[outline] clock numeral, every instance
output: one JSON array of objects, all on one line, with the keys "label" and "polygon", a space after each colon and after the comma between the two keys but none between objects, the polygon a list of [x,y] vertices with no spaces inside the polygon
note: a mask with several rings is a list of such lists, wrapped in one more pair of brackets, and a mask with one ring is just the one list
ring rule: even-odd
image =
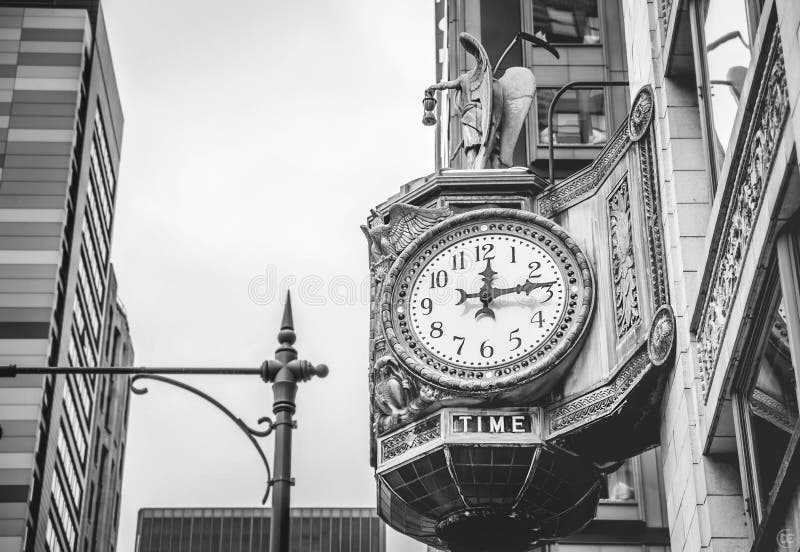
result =
[{"label": "clock numeral", "polygon": [[427,311],[428,312],[423,312],[423,315],[429,315],[432,313],[433,307],[432,299],[430,298],[423,298],[420,304],[421,307]]},{"label": "clock numeral", "polygon": [[540,303],[544,303],[549,301],[553,296],[554,294],[551,288],[553,286],[546,286],[548,287],[544,288],[548,294],[546,298],[540,301]]},{"label": "clock numeral", "polygon": [[516,263],[516,260],[515,247],[513,246],[510,247],[511,251],[511,263]]},{"label": "clock numeral", "polygon": [[488,256],[494,250],[494,244],[490,243],[488,243],[481,245],[475,245],[475,253],[476,261],[489,260],[494,260],[494,255]]},{"label": "clock numeral", "polygon": [[438,338],[442,337],[443,333],[443,323],[439,321],[436,321],[431,323],[430,337],[434,338]]},{"label": "clock numeral", "polygon": [[430,289],[441,288],[446,287],[448,282],[448,273],[444,270],[439,270],[439,271],[431,273],[430,278]]},{"label": "clock numeral", "polygon": [[457,253],[457,255],[453,255],[452,259],[452,270],[463,270],[465,267],[465,254],[463,250]]},{"label": "clock numeral", "polygon": [[516,329],[511,331],[509,335],[509,341],[514,342],[516,342],[516,345],[510,350],[513,351],[521,347],[522,343],[523,343],[521,338],[517,336],[513,335],[521,330],[518,328]]},{"label": "clock numeral", "polygon": [[480,349],[480,353],[483,358],[490,358],[492,357],[494,353],[494,349],[491,345],[487,345],[487,341],[484,341],[481,345]]},{"label": "clock numeral", "polygon": [[453,336],[453,341],[461,340],[461,342],[458,346],[456,352],[456,354],[461,355],[462,350],[465,342],[465,338],[463,337],[457,336]]},{"label": "clock numeral", "polygon": [[532,279],[536,278],[540,278],[542,276],[538,272],[541,268],[541,263],[537,261],[532,261],[527,267],[533,270],[529,273],[529,278]]},{"label": "clock numeral", "polygon": [[540,309],[540,311],[535,312],[531,319],[531,323],[538,323],[538,327],[542,329],[544,321],[543,317],[543,313]]}]

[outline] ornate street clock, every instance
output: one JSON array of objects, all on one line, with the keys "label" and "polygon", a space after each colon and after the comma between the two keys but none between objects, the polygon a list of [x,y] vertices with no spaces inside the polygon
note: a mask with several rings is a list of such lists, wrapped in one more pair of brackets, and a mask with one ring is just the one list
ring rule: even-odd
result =
[{"label": "ornate street clock", "polygon": [[514,389],[546,374],[567,358],[581,338],[592,309],[593,285],[590,268],[583,253],[558,225],[534,214],[512,209],[484,209],[453,217],[416,239],[396,260],[386,278],[381,305],[381,321],[390,347],[411,371],[430,384],[447,390],[485,394]]},{"label": "ornate street clock", "polygon": [[[590,166],[550,186],[524,168],[440,171],[402,186],[400,192],[373,210],[363,230],[368,240],[371,282],[369,363],[371,461],[375,469],[379,515],[394,529],[441,550],[481,552],[499,547],[518,552],[574,534],[594,518],[605,481],[603,476],[617,469],[624,461],[658,444],[662,394],[676,357],[675,319],[670,306],[654,142],[652,89],[644,88],[636,96],[628,120],[620,126]],[[464,147],[478,162],[503,158],[487,144],[464,140]],[[469,72],[444,88],[474,84]],[[460,112],[470,130],[476,110]],[[465,47],[475,44],[466,36]]]}]

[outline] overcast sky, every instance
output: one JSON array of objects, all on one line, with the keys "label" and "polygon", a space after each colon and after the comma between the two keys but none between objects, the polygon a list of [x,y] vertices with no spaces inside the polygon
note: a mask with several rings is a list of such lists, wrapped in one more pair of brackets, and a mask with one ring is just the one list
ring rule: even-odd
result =
[{"label": "overcast sky", "polygon": [[[375,491],[368,449],[366,242],[359,228],[370,208],[396,192],[402,183],[433,171],[433,132],[420,124],[422,92],[434,79],[434,0],[309,0],[285,2],[266,0],[103,0],[125,120],[112,258],[132,329],[137,365],[254,366],[273,356],[282,306],[278,290],[294,280],[296,330],[301,358],[330,364],[330,378],[301,384],[298,397],[299,430],[294,433],[293,506],[375,506]],[[143,507],[259,506],[266,476],[254,450],[228,419],[189,394],[154,383],[148,396],[132,396],[123,490],[119,551],[133,551],[137,510]],[[249,422],[271,413],[272,389],[257,378],[233,376],[193,379]],[[410,548],[399,541],[392,541],[394,551]]]}]

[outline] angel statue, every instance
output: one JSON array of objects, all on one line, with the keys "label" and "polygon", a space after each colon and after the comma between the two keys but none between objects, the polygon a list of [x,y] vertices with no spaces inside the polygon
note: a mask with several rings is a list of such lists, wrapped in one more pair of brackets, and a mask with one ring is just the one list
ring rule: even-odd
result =
[{"label": "angel statue", "polygon": [[[432,99],[434,91],[451,89],[457,91],[456,103],[461,120],[463,150],[467,160],[467,169],[508,168],[513,164],[513,152],[524,122],[533,104],[536,88],[536,81],[532,71],[524,67],[512,67],[507,69],[501,78],[495,80],[487,53],[475,37],[463,31],[459,36],[459,41],[466,52],[475,59],[475,67],[453,80],[440,82],[429,87],[426,91],[426,99]],[[498,61],[497,68],[513,45],[521,38],[543,47],[558,58],[560,54],[541,38],[522,32],[515,37]]]}]

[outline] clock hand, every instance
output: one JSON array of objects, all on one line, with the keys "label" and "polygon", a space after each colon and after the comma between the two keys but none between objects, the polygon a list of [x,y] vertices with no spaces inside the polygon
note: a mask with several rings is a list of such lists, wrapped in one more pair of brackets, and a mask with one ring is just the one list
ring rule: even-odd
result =
[{"label": "clock hand", "polygon": [[535,289],[552,286],[556,283],[555,281],[545,282],[533,282],[527,279],[524,284],[519,284],[509,288],[498,288],[492,290],[492,298],[494,299],[501,296],[512,293],[518,293],[516,294],[524,293],[528,296]]},{"label": "clock hand", "polygon": [[495,319],[494,311],[489,306],[489,304],[493,299],[494,288],[492,286],[492,281],[497,274],[491,267],[491,258],[486,258],[487,263],[485,269],[480,273],[483,280],[483,285],[478,295],[478,297],[483,306],[475,314],[476,320],[479,316],[484,315],[491,317],[489,318]]}]

